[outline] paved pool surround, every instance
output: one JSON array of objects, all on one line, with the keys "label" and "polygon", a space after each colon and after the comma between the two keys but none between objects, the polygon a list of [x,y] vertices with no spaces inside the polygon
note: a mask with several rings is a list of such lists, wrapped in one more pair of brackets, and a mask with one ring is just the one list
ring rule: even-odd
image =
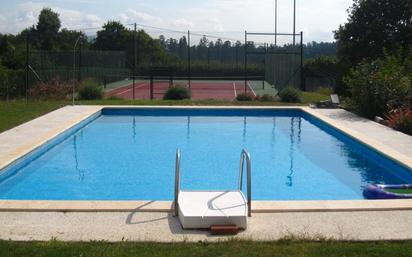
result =
[{"label": "paved pool surround", "polygon": [[[91,224],[89,232],[79,233],[85,222],[106,217],[115,220],[110,226],[118,228],[128,225],[143,229],[135,234],[125,228],[126,239],[144,241],[175,241],[220,240],[219,237],[209,237],[206,232],[186,232],[177,227],[175,218],[170,216],[173,210],[172,201],[30,201],[0,200],[0,239],[25,240],[48,240],[52,238],[71,241],[88,240],[99,240],[118,241],[122,232],[118,231],[112,235],[103,229],[99,232]],[[318,236],[339,239],[369,240],[386,239],[412,239],[412,232],[408,229],[393,233],[393,227],[410,227],[410,219],[406,219],[412,212],[412,200],[381,200],[377,201],[358,200],[354,201],[252,201],[253,217],[249,219],[248,230],[238,236],[243,239],[274,240],[292,234],[298,236],[302,235],[312,239]],[[403,134],[369,120],[364,119],[342,109],[313,109],[306,107],[246,107],[140,106],[67,106],[0,134],[0,170],[8,166],[74,126],[91,117],[100,113],[103,108],[134,108],[243,109],[291,109],[300,110],[312,115],[342,132],[370,147],[389,158],[412,170],[412,137]],[[367,226],[373,227],[380,221],[387,225],[377,230],[358,231],[350,223],[357,223],[361,220]],[[121,217],[127,214],[140,216],[139,222],[124,222]],[[50,225],[45,228],[37,223],[51,219]],[[265,223],[274,224],[272,229],[263,228]],[[154,236],[163,231],[167,236],[163,238]],[[310,228],[315,224],[319,225],[319,231]],[[298,220],[291,219],[289,223],[285,221],[290,215]],[[376,216],[375,220],[368,218],[364,215]],[[330,219],[322,226],[322,219]],[[153,226],[160,226],[155,229],[149,229]],[[283,232],[274,230],[280,227]],[[391,220],[391,216],[400,218]],[[56,222],[62,217],[61,223]]]},{"label": "paved pool surround", "polygon": [[[342,109],[314,109],[306,107],[228,107],[158,106],[67,106],[0,134],[0,170],[4,168],[40,147],[59,135],[89,119],[99,115],[104,108],[122,108],[185,109],[274,109],[301,110],[319,119],[351,137],[365,144],[389,158],[412,170],[412,137],[406,135],[376,123],[359,117]],[[133,211],[137,206],[141,206],[140,211],[153,212],[173,212],[172,201],[47,201],[32,200],[28,201],[20,200],[0,200],[0,211],[116,211]],[[252,201],[252,211],[256,213],[326,211],[337,211],[412,210],[412,200],[380,201],[354,200],[356,201]]]}]

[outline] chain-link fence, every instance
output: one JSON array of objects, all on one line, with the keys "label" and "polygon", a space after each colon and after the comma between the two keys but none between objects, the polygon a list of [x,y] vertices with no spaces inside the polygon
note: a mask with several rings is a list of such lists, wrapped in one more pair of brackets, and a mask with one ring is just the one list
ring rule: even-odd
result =
[{"label": "chain-link fence", "polygon": [[277,90],[280,90],[288,86],[303,89],[303,75],[302,71],[303,67],[303,33],[297,34],[273,33],[246,33],[246,38],[248,45],[246,54],[248,58],[257,63],[259,63],[264,66],[265,80],[269,85]]},{"label": "chain-link fence", "polygon": [[[182,85],[191,86],[191,81],[216,82],[211,91],[229,87],[238,95],[237,88],[245,88],[244,93],[249,91],[256,95],[263,94],[275,95],[279,89],[287,86],[302,87],[302,35],[263,33],[233,32],[180,31],[136,24],[123,25],[117,22],[108,22],[103,27],[83,29],[79,31],[60,31],[64,40],[60,39],[60,43],[48,49],[44,49],[44,45],[35,30],[28,30],[26,46],[26,69],[18,71],[21,79],[16,80],[17,94],[28,98],[41,96],[50,86],[46,86],[52,81],[52,85],[64,84],[67,92],[58,95],[66,95],[66,98],[71,99],[72,90],[67,89],[74,86],[76,92],[83,80],[92,79],[103,87],[107,96],[114,90],[122,92],[132,89],[133,93],[129,98],[136,99],[145,94],[136,94],[135,90],[146,90],[151,81],[168,77]],[[283,37],[293,38],[293,42],[280,39]]]}]

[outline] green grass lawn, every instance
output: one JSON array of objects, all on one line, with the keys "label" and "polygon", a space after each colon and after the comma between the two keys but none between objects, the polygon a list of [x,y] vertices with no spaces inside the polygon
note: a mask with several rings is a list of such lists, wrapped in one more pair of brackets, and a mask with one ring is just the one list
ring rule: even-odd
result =
[{"label": "green grass lawn", "polygon": [[301,94],[302,102],[306,104],[319,102],[320,101],[330,100],[330,94],[324,94],[320,92],[302,92]]},{"label": "green grass lawn", "polygon": [[233,241],[218,243],[175,243],[171,244],[151,243],[131,243],[127,242],[117,243],[93,242],[87,243],[66,243],[54,241],[46,242],[33,242],[27,243],[7,241],[0,242],[0,256],[5,257],[18,257],[29,256],[38,257],[42,256],[47,257],[90,257],[127,257],[136,256],[141,257],[168,256],[183,257],[187,256],[204,257],[214,257],[218,256],[231,257],[251,257],[260,256],[264,257],[275,256],[279,257],[286,256],[291,257],[295,256],[297,257],[312,256],[317,257],[352,256],[367,257],[371,256],[382,257],[388,256],[401,257],[412,256],[412,242],[370,242],[366,243],[325,241],[317,242],[291,241],[284,240],[276,242],[261,242]]},{"label": "green grass lawn", "polygon": [[[327,99],[327,95],[316,93],[306,93],[302,93],[302,103],[296,104],[288,104],[274,101],[270,102],[250,101],[252,102],[223,101],[211,100],[197,101],[185,100],[181,101],[149,100],[138,100],[134,101],[124,100],[107,100],[85,101],[76,101],[76,105],[160,105],[193,105],[198,106],[202,105],[207,106],[270,106],[305,105],[314,102]],[[70,105],[71,101],[31,101],[27,102],[21,100],[6,102],[0,100],[0,132],[7,130],[35,118],[57,109],[66,105]]]},{"label": "green grass lawn", "polygon": [[29,102],[27,103],[24,101],[12,101],[10,102],[0,101],[0,132],[7,130],[30,120],[45,114],[61,107],[67,105],[67,102],[49,101]]}]

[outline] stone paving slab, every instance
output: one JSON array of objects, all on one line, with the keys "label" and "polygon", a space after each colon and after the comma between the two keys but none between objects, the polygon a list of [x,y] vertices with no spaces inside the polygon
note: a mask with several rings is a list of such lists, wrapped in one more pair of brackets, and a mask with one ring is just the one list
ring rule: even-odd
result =
[{"label": "stone paving slab", "polygon": [[[219,237],[210,235],[209,231],[189,230],[183,230],[177,218],[168,213],[141,213],[137,212],[113,213],[108,212],[82,213],[70,212],[66,213],[40,212],[36,213],[20,212],[0,212],[0,240],[15,240],[22,241],[37,240],[41,241],[55,239],[65,241],[82,241],[101,240],[114,242],[123,240],[134,241],[177,242],[218,241],[232,239],[233,237]],[[248,221],[248,229],[235,236],[236,239],[272,241],[292,236],[298,239],[371,240],[403,240],[412,239],[412,211],[392,211],[388,212],[352,212],[320,213],[288,213],[254,214]]]},{"label": "stone paving slab", "polygon": [[35,149],[61,133],[85,119],[95,113],[101,110],[101,107],[93,106],[67,106],[23,124],[0,134],[0,170],[19,158]]},{"label": "stone paving slab", "polygon": [[412,136],[410,136],[382,125],[370,120],[362,118],[350,112],[346,111],[342,109],[315,109],[314,111],[327,117],[341,124],[367,136],[387,146],[392,148],[396,151],[408,156],[412,156]]}]

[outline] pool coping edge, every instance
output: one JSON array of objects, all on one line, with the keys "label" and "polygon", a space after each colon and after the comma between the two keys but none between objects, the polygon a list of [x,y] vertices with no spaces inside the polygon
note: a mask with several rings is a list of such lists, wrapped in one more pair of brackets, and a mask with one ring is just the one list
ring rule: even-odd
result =
[{"label": "pool coping edge", "polygon": [[[163,212],[174,212],[173,201],[82,201],[26,200],[0,200],[0,212]],[[412,210],[412,200],[359,200],[297,201],[252,201],[252,213],[271,213],[294,212],[345,212],[368,211],[393,211]]]},{"label": "pool coping edge", "polygon": [[[106,108],[162,109],[250,109],[299,110],[311,115],[357,141],[369,147],[388,158],[405,167],[412,170],[412,159],[375,140],[371,139],[364,135],[338,123],[330,118],[315,111],[311,107],[295,106],[180,106],[89,106],[91,110],[77,118],[60,125],[45,135],[39,140],[35,140],[24,149],[19,151],[14,158],[10,158],[7,162],[1,164],[0,170],[5,169],[14,163],[40,147],[84,121]],[[61,201],[39,200],[0,200],[0,212],[117,212],[173,212],[173,205],[171,201]],[[412,210],[412,200],[349,200],[323,201],[252,201],[252,213],[259,213],[294,212],[323,212],[358,211],[379,211],[402,210]],[[16,131],[20,127],[33,121],[33,120],[14,128]]]}]

